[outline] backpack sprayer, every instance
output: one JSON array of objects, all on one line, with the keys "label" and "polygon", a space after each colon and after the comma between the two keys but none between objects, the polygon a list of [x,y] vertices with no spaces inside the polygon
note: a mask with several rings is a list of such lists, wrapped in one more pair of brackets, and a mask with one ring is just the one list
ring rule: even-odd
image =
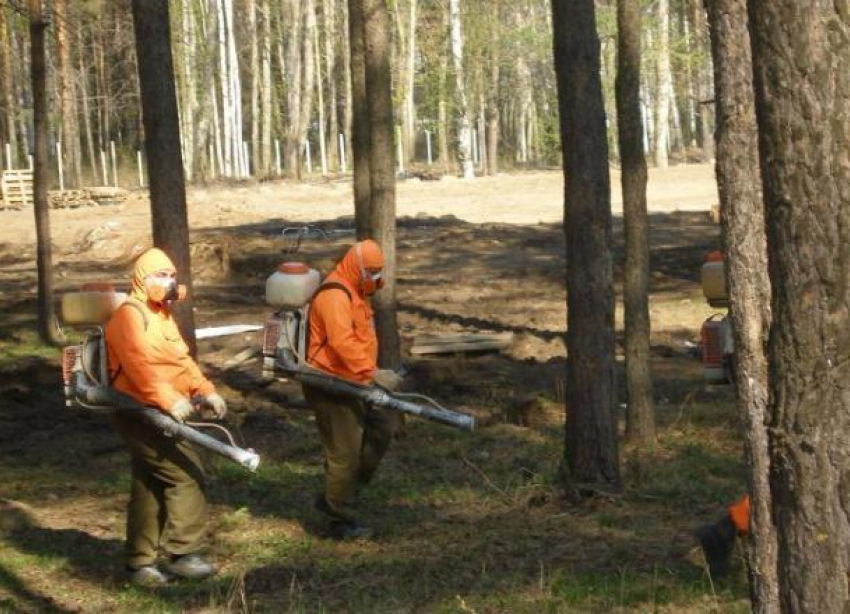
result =
[{"label": "backpack sprayer", "polygon": [[[276,372],[280,372],[312,387],[331,394],[357,399],[371,405],[417,416],[470,431],[474,430],[475,420],[473,416],[446,409],[424,395],[405,393],[390,393],[376,386],[367,386],[335,376],[310,366],[305,359],[308,342],[309,312],[311,300],[319,290],[321,282],[320,274],[303,263],[289,262],[280,265],[277,271],[268,278],[266,284],[266,302],[277,310],[265,323],[263,346],[263,379],[273,380]],[[408,399],[416,399],[428,403],[422,405]]]},{"label": "backpack sprayer", "polygon": [[128,297],[125,293],[115,292],[110,286],[84,286],[83,291],[63,294],[61,305],[62,319],[67,324],[83,327],[86,335],[82,343],[64,348],[62,365],[66,406],[81,408],[98,413],[112,413],[118,411],[131,415],[153,426],[168,436],[183,439],[231,460],[252,471],[256,470],[260,461],[259,455],[252,450],[238,447],[229,431],[221,425],[208,423],[196,423],[195,426],[218,428],[226,434],[230,443],[225,443],[201,432],[189,425],[179,422],[156,408],[147,407],[111,387],[108,366],[107,351],[103,326],[112,314]]}]

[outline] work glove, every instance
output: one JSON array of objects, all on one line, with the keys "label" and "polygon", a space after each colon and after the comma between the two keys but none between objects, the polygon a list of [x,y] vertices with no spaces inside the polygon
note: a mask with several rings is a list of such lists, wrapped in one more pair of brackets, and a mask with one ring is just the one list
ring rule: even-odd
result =
[{"label": "work glove", "polygon": [[403,378],[394,371],[387,369],[378,369],[373,376],[373,383],[378,386],[390,392],[395,392],[400,388],[403,382]]},{"label": "work glove", "polygon": [[169,408],[168,413],[177,421],[182,422],[188,418],[196,410],[189,400],[184,398],[181,398]]},{"label": "work glove", "polygon": [[223,419],[227,413],[228,408],[225,399],[217,393],[213,393],[203,398],[202,406],[210,409],[216,419]]}]

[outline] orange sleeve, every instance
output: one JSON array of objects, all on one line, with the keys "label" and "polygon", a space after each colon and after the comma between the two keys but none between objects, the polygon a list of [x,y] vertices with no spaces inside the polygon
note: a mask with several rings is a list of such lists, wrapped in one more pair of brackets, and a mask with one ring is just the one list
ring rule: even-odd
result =
[{"label": "orange sleeve", "polygon": [[374,363],[361,341],[355,336],[350,301],[343,291],[338,289],[327,290],[322,296],[317,298],[321,303],[321,313],[327,339],[328,350],[353,374],[358,381],[368,381],[372,376],[375,369]]},{"label": "orange sleeve", "polygon": [[185,359],[187,362],[186,366],[190,377],[191,383],[192,396],[200,396],[205,397],[215,392],[215,387],[213,383],[204,376],[195,360],[188,354]]},{"label": "orange sleeve", "polygon": [[107,331],[107,342],[117,358],[120,368],[145,399],[147,399],[160,409],[167,410],[182,397],[172,386],[159,375],[148,350],[149,346],[145,333],[145,323],[142,315],[130,307],[116,310],[109,324]]}]

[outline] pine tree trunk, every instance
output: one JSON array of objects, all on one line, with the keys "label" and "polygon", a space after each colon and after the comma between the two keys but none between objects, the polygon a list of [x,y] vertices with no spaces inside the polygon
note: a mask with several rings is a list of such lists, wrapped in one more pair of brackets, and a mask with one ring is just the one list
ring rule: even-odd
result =
[{"label": "pine tree trunk", "polygon": [[412,162],[415,157],[416,135],[415,79],[416,75],[416,48],[417,12],[418,0],[409,0],[408,40],[406,45],[405,94],[403,102],[403,115],[405,139],[405,153],[406,159]]},{"label": "pine tree trunk", "polygon": [[77,115],[76,108],[75,81],[71,74],[72,67],[68,39],[69,17],[67,10],[66,0],[54,0],[53,7],[55,21],[56,51],[56,67],[60,108],[61,127],[65,176],[68,187],[75,188],[80,187],[82,182],[79,155],[79,133],[76,120]]},{"label": "pine tree trunk", "polygon": [[34,128],[34,211],[37,241],[38,303],[38,331],[40,340],[45,344],[56,344],[59,339],[54,316],[52,246],[49,209],[47,198],[48,176],[48,154],[47,133],[48,129],[45,45],[45,32],[47,25],[43,16],[42,0],[28,0],[28,11],[30,20],[31,54],[30,62]]},{"label": "pine tree trunk", "polygon": [[336,31],[336,7],[335,0],[323,0],[323,10],[325,30],[325,37],[324,42],[327,90],[328,94],[327,105],[327,132],[328,156],[330,163],[338,168],[340,167],[339,140],[339,131],[336,78],[336,55],[335,51]]},{"label": "pine tree trunk", "polygon": [[365,28],[360,0],[348,0],[349,13],[350,69],[354,113],[352,127],[353,187],[355,206],[355,218],[357,239],[361,240],[371,236],[371,221],[370,217],[371,201],[370,161],[371,141],[371,118],[368,107],[366,84],[365,49]]},{"label": "pine tree trunk", "polygon": [[776,530],[771,513],[770,468],[767,422],[768,384],[766,344],[770,321],[771,286],[768,274],[764,209],[759,182],[758,137],[753,96],[753,80],[750,43],[745,0],[709,0],[707,4],[715,78],[717,119],[717,179],[720,198],[736,357],[737,405],[744,429],[745,449],[749,471],[749,491],[751,499],[751,528],[748,552],[751,583],[751,599],[753,611],[763,614],[778,612]]},{"label": "pine tree trunk", "polygon": [[611,244],[611,210],[606,129],[600,72],[599,41],[596,28],[593,0],[552,0],[554,52],[560,114],[561,141],[565,181],[565,208],[564,225],[567,249],[568,326],[567,339],[568,352],[566,398],[567,414],[564,476],[570,486],[583,483],[614,485],[619,483],[617,428],[614,376],[614,307]]},{"label": "pine tree trunk", "polygon": [[670,66],[669,43],[669,0],[659,0],[657,9],[659,38],[657,56],[657,69],[658,73],[656,102],[657,106],[655,128],[655,165],[659,168],[667,168],[668,164],[670,110],[670,95],[672,88],[672,79]]},{"label": "pine tree trunk", "polygon": [[493,2],[492,10],[494,14],[490,22],[490,39],[489,76],[487,104],[487,145],[487,173],[494,177],[498,172],[499,140],[500,132],[500,63],[501,59],[500,48],[500,41],[501,31],[499,26],[500,6],[499,2]]},{"label": "pine tree trunk", "polygon": [[[78,59],[79,79],[81,91],[82,115],[84,127],[89,166],[89,172],[93,175],[94,183],[97,183],[96,176],[97,178],[96,167],[97,161],[91,119],[91,113],[89,105],[89,72],[85,64],[83,53],[78,53]],[[78,40],[80,49],[85,49],[82,31],[80,31]]]},{"label": "pine tree trunk", "polygon": [[321,50],[319,42],[319,32],[318,27],[314,27],[312,40],[315,60],[315,78],[317,102],[316,107],[318,118],[318,140],[320,151],[321,166],[323,176],[327,174],[329,169],[327,151],[327,144],[325,126],[324,85],[323,80],[323,73],[321,63]]},{"label": "pine tree trunk", "polygon": [[364,55],[366,90],[368,109],[371,121],[369,161],[370,179],[370,212],[372,237],[381,247],[385,258],[384,274],[385,284],[382,290],[376,294],[373,300],[379,344],[379,366],[394,369],[402,363],[397,319],[396,280],[396,215],[392,83],[392,77],[390,61],[390,21],[386,0],[360,0],[364,29]]},{"label": "pine tree trunk", "polygon": [[[5,108],[5,142],[9,144],[12,151],[17,153],[18,147],[17,128],[16,124],[18,115],[17,100],[15,93],[15,86],[12,67],[12,46],[10,42],[10,32],[8,31],[7,12],[4,7],[0,7],[0,45],[2,53],[0,60],[0,86],[3,90],[3,100]],[[4,152],[2,165],[5,169],[10,161],[6,161]]]},{"label": "pine tree trunk", "polygon": [[455,80],[455,98],[457,133],[457,157],[462,177],[466,179],[474,178],[474,167],[472,157],[472,132],[463,66],[463,42],[460,9],[460,0],[449,0],[451,41],[451,47]]},{"label": "pine tree trunk", "polygon": [[[345,137],[345,146],[350,150],[352,146],[353,96],[352,88],[351,51],[350,28],[349,0],[342,0],[344,24],[342,29],[343,37],[342,50],[343,48],[343,60],[345,79],[345,89],[343,129]],[[351,158],[351,154],[347,154],[347,158]]]},{"label": "pine tree trunk", "polygon": [[260,14],[260,42],[261,86],[261,106],[260,110],[261,122],[261,152],[260,159],[255,161],[260,175],[265,177],[271,173],[274,158],[272,149],[273,116],[272,97],[273,91],[271,61],[271,39],[270,6],[267,0],[259,0]]},{"label": "pine tree trunk", "polygon": [[285,63],[287,90],[287,108],[286,145],[287,171],[292,178],[301,178],[301,157],[303,142],[300,138],[302,87],[302,31],[303,17],[299,0],[285,0],[287,13],[284,17],[284,22],[290,24],[287,38]]},{"label": "pine tree trunk", "polygon": [[168,5],[157,0],[133,0],[132,6],[147,157],[150,190],[151,212],[154,244],[162,249],[171,257],[177,268],[180,282],[189,288],[189,299],[178,303],[175,313],[182,335],[195,355],[196,351],[194,321],[192,306],[192,276],[184,172],[180,145],[176,90],[174,85]]},{"label": "pine tree trunk", "polygon": [[303,71],[303,86],[301,90],[302,96],[300,104],[301,111],[300,118],[300,124],[298,128],[298,142],[302,148],[309,137],[309,128],[312,119],[314,88],[316,76],[314,52],[314,34],[316,30],[315,5],[313,0],[303,0],[301,4],[305,19],[302,43]]},{"label": "pine tree trunk", "polygon": [[626,252],[623,276],[625,312],[625,347],[627,402],[626,436],[629,442],[643,447],[655,441],[655,425],[653,391],[650,362],[649,271],[649,224],[646,199],[647,167],[643,149],[643,130],[640,107],[641,11],[639,0],[617,0],[618,46],[618,65],[615,85],[620,153]]},{"label": "pine tree trunk", "polygon": [[779,604],[783,612],[843,613],[850,609],[850,557],[850,506],[847,487],[850,470],[847,435],[850,430],[850,399],[847,392],[850,364],[847,358],[850,326],[850,297],[847,273],[850,268],[850,193],[850,164],[846,161],[850,140],[850,119],[848,115],[850,48],[847,44],[850,22],[846,4],[822,0],[803,3],[792,0],[749,0],[749,11],[762,179],[767,225],[768,262],[773,293],[769,352],[770,404],[768,413],[772,512],[778,539]]}]

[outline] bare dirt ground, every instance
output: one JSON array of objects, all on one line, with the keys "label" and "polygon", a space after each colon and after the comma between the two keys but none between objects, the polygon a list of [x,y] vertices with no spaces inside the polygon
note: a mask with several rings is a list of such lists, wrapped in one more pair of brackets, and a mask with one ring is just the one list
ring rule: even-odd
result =
[{"label": "bare dirt ground", "polygon": [[[481,428],[472,436],[414,419],[388,456],[375,485],[362,497],[363,518],[379,530],[373,542],[333,542],[310,505],[321,484],[320,450],[312,420],[297,389],[289,384],[258,387],[258,359],[227,367],[224,362],[242,349],[260,345],[258,333],[201,341],[200,360],[232,404],[230,423],[241,439],[264,454],[263,466],[255,477],[222,462],[212,462],[210,551],[223,569],[217,580],[146,592],[125,585],[119,558],[129,474],[126,453],[103,419],[63,409],[56,352],[32,342],[35,280],[31,213],[0,213],[0,508],[0,609],[31,611],[354,611],[359,612],[748,611],[743,570],[725,585],[712,584],[694,558],[689,530],[713,517],[744,485],[730,389],[705,386],[691,348],[703,319],[711,313],[697,286],[701,258],[718,245],[718,229],[706,212],[717,199],[710,166],[688,166],[651,174],[653,363],[660,435],[654,450],[623,450],[623,492],[601,494],[578,506],[563,499],[556,480],[563,439],[564,332],[566,327],[561,174],[550,171],[485,179],[400,182],[398,235],[400,326],[406,344],[416,334],[465,331],[514,332],[514,345],[504,353],[410,359],[415,389],[477,416]],[[280,260],[296,257],[327,271],[336,252],[352,238],[349,182],[198,187],[189,192],[198,324],[261,323],[268,312],[262,301],[263,280]],[[110,279],[125,283],[132,258],[149,240],[148,202],[138,193],[124,207],[59,211],[53,214],[58,286],[70,290],[85,281]],[[307,238],[294,255],[281,252],[294,246],[279,235],[284,227],[308,223],[322,228],[332,239]],[[622,222],[614,219],[618,280],[622,255]]]}]

